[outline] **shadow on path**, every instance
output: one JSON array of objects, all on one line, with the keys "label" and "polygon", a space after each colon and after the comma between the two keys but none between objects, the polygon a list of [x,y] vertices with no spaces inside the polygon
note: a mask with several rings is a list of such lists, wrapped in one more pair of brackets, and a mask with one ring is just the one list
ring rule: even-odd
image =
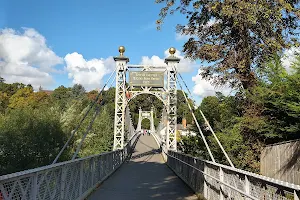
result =
[{"label": "shadow on path", "polygon": [[191,200],[197,199],[190,188],[183,183],[167,166],[164,162],[153,136],[141,136],[137,143],[135,151],[132,155],[131,159],[129,160],[100,186],[88,199],[91,200],[105,199],[112,200],[145,200],[149,199],[158,200],[178,200],[182,199]]}]

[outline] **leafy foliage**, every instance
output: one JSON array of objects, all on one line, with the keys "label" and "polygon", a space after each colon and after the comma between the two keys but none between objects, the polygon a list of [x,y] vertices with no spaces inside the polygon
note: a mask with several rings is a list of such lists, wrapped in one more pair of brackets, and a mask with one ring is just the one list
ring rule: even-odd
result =
[{"label": "leafy foliage", "polygon": [[241,83],[244,89],[250,88],[256,84],[254,69],[263,67],[263,63],[272,55],[279,52],[285,48],[291,47],[291,45],[298,45],[298,40],[297,35],[300,12],[297,0],[276,0],[272,1],[264,0],[245,0],[233,1],[211,0],[157,0],[156,2],[165,4],[160,13],[160,19],[157,21],[159,30],[161,25],[168,14],[172,14],[177,11],[184,15],[188,20],[187,24],[177,26],[178,33],[189,36],[189,40],[185,43],[183,50],[188,58],[195,59],[200,59],[212,64],[210,66],[203,68],[202,75],[206,78],[213,78],[217,84],[222,84],[229,82],[233,85],[237,85]]},{"label": "leafy foliage", "polygon": [[[80,152],[80,157],[83,157],[96,154],[103,152],[111,151],[113,146],[113,139],[114,135],[113,124],[113,120],[108,112],[108,110],[107,106],[103,106],[101,109],[100,113],[96,119],[95,121],[92,129],[85,140]],[[79,141],[78,139],[77,144]],[[86,120],[89,121],[91,120]]]},{"label": "leafy foliage", "polygon": [[[88,92],[80,85],[76,85],[68,88],[61,85],[53,91],[47,93],[40,87],[40,92],[34,92],[32,86],[17,83],[9,84],[1,81],[0,86],[0,167],[1,174],[5,174],[46,165],[51,163],[80,121],[99,93],[95,90]],[[82,146],[78,156],[83,157],[112,150],[114,129],[113,131],[115,96],[115,88],[110,88],[104,91],[97,101],[95,106],[82,124],[62,156],[60,157],[60,161],[69,160],[80,142],[83,135],[85,134],[97,106],[100,111]],[[150,110],[153,105],[155,114],[155,126],[159,123],[163,107],[163,104],[155,96],[149,95],[140,95],[129,103],[130,109],[137,125],[138,110],[140,106],[144,110]],[[184,104],[182,93],[178,90],[178,107],[180,111],[178,118],[181,119],[189,115],[187,108]],[[149,121],[143,121],[143,127],[149,129],[150,125]]]},{"label": "leafy foliage", "polygon": [[[9,173],[23,170],[36,167],[50,164],[58,153],[66,140],[67,136],[61,129],[59,119],[59,113],[56,109],[44,110],[36,110],[29,108],[24,109],[15,109],[11,110],[4,116],[0,116],[1,120],[0,121],[0,170],[1,174]],[[64,152],[61,159],[65,159],[69,152]]]},{"label": "leafy foliage", "polygon": [[[32,86],[16,83],[8,84],[3,81],[0,85],[0,167],[1,174],[5,174],[50,164],[58,153],[83,116],[92,101],[96,99],[97,91],[86,93],[82,85],[75,85],[71,88],[60,86],[51,93],[45,93],[40,87],[40,92],[34,92]],[[102,100],[101,111],[94,124],[93,128],[90,132],[82,148],[79,156],[85,156],[111,150],[112,149],[113,135],[114,99],[114,88],[110,88],[109,90],[105,91],[97,103],[98,106]],[[60,161],[71,159],[71,154],[75,151],[77,142],[82,136],[86,129],[91,119],[91,115],[89,115],[71,143],[60,158]]]},{"label": "leafy foliage", "polygon": [[[234,96],[225,97],[220,92],[214,96],[210,96],[203,99],[199,108],[201,109],[213,128],[216,134],[232,161],[234,165],[238,168],[244,169],[258,173],[260,164],[260,151],[264,145],[295,139],[299,139],[300,123],[299,119],[300,115],[299,93],[300,87],[300,61],[295,62],[292,68],[292,72],[288,73],[283,67],[279,56],[275,56],[267,62],[266,61],[264,68],[257,72],[257,84],[251,93],[246,91],[244,99],[238,91]],[[185,152],[209,160],[209,156],[201,138],[198,135],[194,137],[183,137],[183,141],[185,145]],[[222,152],[214,138],[204,124],[204,122],[196,109],[197,118],[208,140],[209,145],[216,160],[221,163],[228,164]]]}]

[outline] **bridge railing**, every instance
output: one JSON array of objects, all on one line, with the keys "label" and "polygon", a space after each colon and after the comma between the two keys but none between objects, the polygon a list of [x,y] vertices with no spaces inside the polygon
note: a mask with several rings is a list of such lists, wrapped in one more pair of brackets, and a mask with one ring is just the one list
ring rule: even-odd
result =
[{"label": "bridge railing", "polygon": [[58,200],[62,199],[67,200],[83,199],[85,197],[120,166],[131,152],[132,148],[135,144],[139,135],[135,134],[123,149],[78,159],[72,161],[68,161],[29,170],[6,175],[0,176],[0,200]]},{"label": "bridge railing", "polygon": [[279,199],[282,200],[289,199],[299,200],[299,196],[300,186],[277,180],[234,168],[228,166],[207,161],[194,157],[182,154],[177,152],[169,151],[167,154],[167,163],[172,170],[183,180],[197,193],[201,193],[207,200],[224,199],[234,199],[275,200]]}]

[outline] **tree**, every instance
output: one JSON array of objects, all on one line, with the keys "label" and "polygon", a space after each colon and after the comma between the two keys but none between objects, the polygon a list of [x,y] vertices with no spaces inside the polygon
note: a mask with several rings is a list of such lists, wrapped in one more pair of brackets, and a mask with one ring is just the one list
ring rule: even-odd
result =
[{"label": "tree", "polygon": [[0,76],[0,83],[4,83],[5,81],[5,79],[4,78]]},{"label": "tree", "polygon": [[98,91],[94,90],[93,90],[87,93],[88,100],[89,98],[91,101],[95,101],[98,94]]},{"label": "tree", "polygon": [[[13,109],[4,116],[0,116],[0,175],[6,174],[33,168],[50,164],[66,141],[68,135],[63,132],[60,126],[59,117],[59,113],[54,110],[49,109],[39,110],[29,109]],[[65,151],[60,159],[64,160],[68,154],[68,151]]]},{"label": "tree", "polygon": [[110,88],[106,91],[103,92],[103,96],[102,101],[103,99],[103,104],[107,106],[106,107],[107,111],[111,118],[112,119],[114,119],[115,109],[115,89],[116,88],[112,87]]},{"label": "tree", "polygon": [[25,85],[21,83],[5,84],[7,83],[0,83],[0,91],[3,92],[7,93],[8,96],[12,96],[13,95],[20,89],[25,88]]},{"label": "tree", "polygon": [[60,86],[54,90],[52,94],[51,95],[60,107],[60,108],[64,109],[66,108],[66,104],[71,100],[72,94],[71,89],[69,88],[67,88],[62,85]]},{"label": "tree", "polygon": [[5,113],[5,111],[9,103],[9,95],[8,97],[7,93],[3,92],[0,92],[0,113]]},{"label": "tree", "polygon": [[199,108],[200,108],[207,119],[212,127],[214,128],[216,123],[217,123],[221,121],[221,114],[220,103],[221,103],[217,97],[213,96],[208,96],[203,99]]},{"label": "tree", "polygon": [[167,15],[179,11],[188,18],[188,23],[184,25],[178,25],[177,28],[178,33],[190,36],[189,40],[185,43],[183,51],[189,59],[199,59],[212,64],[208,67],[204,67],[201,73],[204,78],[213,79],[216,84],[223,84],[227,82],[235,86],[241,84],[245,90],[256,85],[256,78],[254,69],[263,67],[265,60],[275,53],[280,52],[283,48],[288,48],[292,45],[298,44],[297,32],[300,13],[297,0],[275,0],[271,1],[267,0],[241,0],[237,1],[209,0],[157,0],[158,3],[166,3],[165,7],[161,9],[160,18],[157,22],[160,28],[163,21]]},{"label": "tree", "polygon": [[142,129],[150,129],[151,128],[150,125],[150,120],[149,119],[146,119],[142,120],[142,121],[141,125]]},{"label": "tree", "polygon": [[36,108],[46,106],[50,104],[51,103],[52,103],[51,99],[50,99],[49,95],[48,95],[44,92],[35,92],[34,95],[34,101],[33,108]]},{"label": "tree", "polygon": [[[193,122],[193,118],[190,111],[184,96],[183,93],[185,91],[179,90],[177,90],[177,123],[179,124],[181,123],[183,118],[185,118],[187,120],[187,124],[191,124]],[[194,106],[194,102],[192,102],[192,100],[188,98],[188,96],[185,92],[186,97],[187,97],[190,104],[193,109]]]},{"label": "tree", "polygon": [[34,95],[32,87],[25,87],[20,89],[13,95],[10,98],[8,107],[13,109],[18,108],[24,108],[30,106],[34,105],[33,104],[34,99]]},{"label": "tree", "polygon": [[33,92],[33,88],[31,87],[26,87],[20,89],[13,95],[9,98],[9,103],[8,107],[13,109],[20,108],[27,108],[25,107],[37,108],[43,106],[44,106],[50,103],[50,99],[48,95],[44,92]]},{"label": "tree", "polygon": [[33,91],[33,86],[31,84],[27,84],[27,86],[25,87],[31,88]]},{"label": "tree", "polygon": [[[99,115],[95,120],[95,121],[92,128],[88,134],[79,153],[80,157],[84,157],[86,156],[98,154],[104,152],[111,151],[113,146],[113,120],[110,116],[107,109],[107,105],[106,105],[102,107],[101,107]],[[91,114],[88,118],[87,122],[91,121],[92,116]],[[75,143],[79,144],[81,138],[75,142]],[[84,126],[84,127],[88,127],[88,122]],[[83,134],[86,131],[82,131]],[[81,130],[85,130],[85,128],[84,129]]]},{"label": "tree", "polygon": [[[260,78],[259,80],[259,84],[255,89],[255,93],[247,96],[251,97],[247,100],[251,101],[252,107],[247,108],[245,115],[248,119],[244,124],[243,128],[246,131],[256,135],[263,143],[271,143],[295,139],[299,139],[300,123],[300,104],[299,106],[300,99],[299,95],[300,91],[300,58],[293,64],[292,71],[289,75],[281,64],[280,57],[276,55],[268,62],[266,64],[264,69],[258,72]],[[258,119],[255,121],[252,119]],[[255,109],[255,112],[252,110]]]},{"label": "tree", "polygon": [[74,84],[71,90],[73,95],[73,97],[77,98],[84,95],[85,93],[85,88],[80,84]]}]

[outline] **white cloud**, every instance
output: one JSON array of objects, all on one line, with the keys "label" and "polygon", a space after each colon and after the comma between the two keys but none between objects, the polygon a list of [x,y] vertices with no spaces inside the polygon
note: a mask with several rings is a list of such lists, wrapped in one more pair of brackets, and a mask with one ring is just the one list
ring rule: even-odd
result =
[{"label": "white cloud", "polygon": [[201,98],[203,98],[207,96],[214,96],[216,91],[221,92],[225,95],[229,95],[232,91],[232,90],[229,86],[225,86],[219,87],[217,88],[212,85],[211,82],[206,80],[201,77],[200,72],[201,74],[201,69],[199,69],[197,75],[192,77],[192,81],[193,81],[195,85],[193,88],[193,93]]},{"label": "white cloud", "polygon": [[[196,64],[195,62],[185,58],[184,57],[181,53],[180,51],[176,50],[175,56],[179,58],[180,58],[180,62],[178,65],[178,72],[191,72],[195,66]],[[164,62],[164,58],[160,58],[159,56],[153,55],[151,58],[147,56],[143,56],[140,64],[145,65],[151,65],[166,66],[166,64]],[[168,49],[164,51],[165,58],[169,56],[170,56],[169,51]]]},{"label": "white cloud", "polygon": [[112,57],[110,57],[106,59],[100,58],[102,59],[95,59],[87,60],[80,54],[76,52],[69,54],[66,55],[64,59],[66,63],[66,70],[68,74],[69,79],[73,79],[72,83],[76,84],[80,84],[84,86],[87,90],[92,90],[101,86],[103,77],[107,74],[111,72],[112,72],[115,67],[115,63]]},{"label": "white cloud", "polygon": [[4,29],[0,30],[0,75],[9,83],[17,82],[21,82],[25,84],[32,84],[35,89],[36,89],[41,85],[46,87],[51,85],[55,82],[49,72],[56,72],[54,66],[63,62],[63,59],[58,56],[47,46],[45,38],[40,34],[36,30],[28,28],[23,28],[23,33],[19,33],[12,29]]},{"label": "white cloud", "polygon": [[295,47],[293,47],[284,51],[284,55],[281,59],[282,64],[285,69],[290,73],[292,71],[291,66],[296,60],[297,53],[298,54],[300,54],[300,49]]}]

